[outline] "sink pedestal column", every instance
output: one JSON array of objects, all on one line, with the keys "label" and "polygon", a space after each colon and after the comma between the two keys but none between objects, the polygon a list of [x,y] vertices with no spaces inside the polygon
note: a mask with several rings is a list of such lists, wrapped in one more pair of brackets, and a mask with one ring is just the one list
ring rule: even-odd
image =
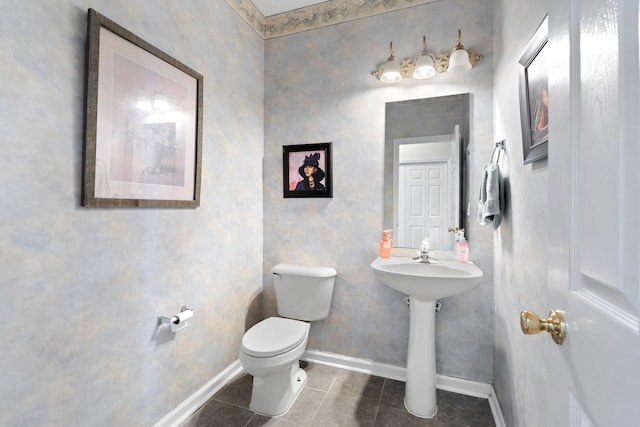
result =
[{"label": "sink pedestal column", "polygon": [[410,319],[409,344],[407,362],[407,377],[404,403],[406,408],[411,414],[423,418],[429,418],[435,416],[437,411],[436,392],[435,332],[435,301],[421,301],[410,297]]}]

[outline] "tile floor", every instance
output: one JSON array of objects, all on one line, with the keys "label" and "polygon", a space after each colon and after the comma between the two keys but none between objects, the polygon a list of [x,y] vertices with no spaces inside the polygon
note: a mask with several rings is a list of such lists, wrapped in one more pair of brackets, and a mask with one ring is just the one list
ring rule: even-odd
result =
[{"label": "tile floor", "polygon": [[282,416],[271,418],[256,414],[248,409],[251,395],[252,377],[243,373],[219,392],[180,427],[207,427],[211,426],[238,427],[272,426],[279,427],[311,426],[334,427],[362,427],[366,426],[387,427],[434,426],[445,427],[495,427],[488,400],[438,390],[438,415],[430,419],[423,419],[410,415],[403,406],[404,382],[397,381],[313,363],[300,362],[308,376],[308,381],[292,408]]}]

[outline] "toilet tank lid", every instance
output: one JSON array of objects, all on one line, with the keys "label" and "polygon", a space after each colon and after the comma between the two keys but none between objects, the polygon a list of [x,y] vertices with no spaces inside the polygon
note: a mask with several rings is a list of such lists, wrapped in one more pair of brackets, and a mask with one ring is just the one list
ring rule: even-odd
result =
[{"label": "toilet tank lid", "polygon": [[331,267],[312,266],[293,264],[278,264],[273,267],[272,272],[276,274],[287,275],[293,275],[311,277],[333,277],[337,275],[337,273],[335,269]]}]

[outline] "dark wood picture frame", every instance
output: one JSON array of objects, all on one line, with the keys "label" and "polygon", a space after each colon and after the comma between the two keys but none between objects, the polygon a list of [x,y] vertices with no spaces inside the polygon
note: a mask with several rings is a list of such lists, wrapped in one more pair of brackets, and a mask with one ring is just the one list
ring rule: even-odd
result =
[{"label": "dark wood picture frame", "polygon": [[519,83],[521,123],[523,142],[523,160],[525,164],[546,158],[548,154],[548,104],[549,100],[548,89],[548,49],[545,49],[548,41],[548,16],[546,16],[527,45],[519,59],[520,69]]},{"label": "dark wood picture frame", "polygon": [[[332,188],[332,143],[316,143],[314,144],[304,144],[283,146],[283,194],[284,198],[318,198],[322,197],[329,198],[333,197]],[[305,174],[305,165],[309,166],[308,171],[312,173],[312,179],[307,178]]]},{"label": "dark wood picture frame", "polygon": [[194,208],[199,206],[202,162],[203,76],[94,10],[88,9],[85,133],[82,198],[82,207],[139,207]]}]

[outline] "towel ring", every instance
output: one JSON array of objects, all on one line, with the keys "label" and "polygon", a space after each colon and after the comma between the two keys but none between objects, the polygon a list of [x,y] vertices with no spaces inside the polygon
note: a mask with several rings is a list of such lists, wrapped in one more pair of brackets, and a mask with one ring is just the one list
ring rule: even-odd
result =
[{"label": "towel ring", "polygon": [[[495,147],[491,156],[491,163],[496,164],[498,163],[500,159],[500,155],[503,150],[505,150],[505,140],[500,141],[495,143]],[[494,155],[495,157],[497,152],[497,157],[494,162]]]}]

